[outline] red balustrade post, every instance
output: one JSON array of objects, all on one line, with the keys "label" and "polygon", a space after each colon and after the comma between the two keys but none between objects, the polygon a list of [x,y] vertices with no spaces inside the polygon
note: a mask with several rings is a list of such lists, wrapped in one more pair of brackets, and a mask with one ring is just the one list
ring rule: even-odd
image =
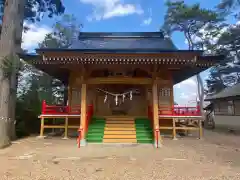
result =
[{"label": "red balustrade post", "polygon": [[42,102],[42,114],[45,114],[46,110],[46,101],[44,99]]},{"label": "red balustrade post", "polygon": [[67,114],[70,114],[71,113],[69,105],[68,104],[65,108]]},{"label": "red balustrade post", "polygon": [[201,116],[201,109],[199,105],[197,105],[197,115]]}]

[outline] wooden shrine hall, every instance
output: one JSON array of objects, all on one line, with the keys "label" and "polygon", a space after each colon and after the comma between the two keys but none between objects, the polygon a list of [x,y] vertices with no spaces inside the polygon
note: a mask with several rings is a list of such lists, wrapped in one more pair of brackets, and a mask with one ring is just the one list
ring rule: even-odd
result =
[{"label": "wooden shrine hall", "polygon": [[[60,128],[64,129],[64,138],[68,138],[68,130],[72,129],[79,130],[79,143],[82,145],[93,142],[102,143],[153,143],[157,147],[161,144],[162,134],[170,134],[175,140],[178,134],[182,134],[191,130],[199,132],[199,139],[202,135],[201,118],[201,112],[200,107],[181,107],[174,105],[173,89],[173,85],[189,78],[207,69],[217,63],[225,57],[221,56],[204,56],[202,51],[178,50],[169,38],[164,37],[163,33],[159,32],[127,33],[94,33],[82,32],[72,46],[67,49],[36,49],[38,55],[33,56],[27,55],[23,57],[26,61],[42,71],[47,73],[53,77],[62,81],[68,88],[68,103],[61,105],[50,105],[43,101],[42,112],[39,117],[41,120],[41,129],[40,136],[44,136],[44,129],[49,128]],[[58,119],[64,119],[64,124],[48,125],[44,119]]]}]

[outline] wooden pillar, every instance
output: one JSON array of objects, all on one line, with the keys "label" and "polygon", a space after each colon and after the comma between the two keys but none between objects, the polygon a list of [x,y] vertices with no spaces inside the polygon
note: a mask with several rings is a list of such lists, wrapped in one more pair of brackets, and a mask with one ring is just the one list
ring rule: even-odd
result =
[{"label": "wooden pillar", "polygon": [[85,142],[86,124],[86,118],[87,102],[87,96],[86,98],[87,94],[87,85],[84,83],[83,82],[81,89],[81,111],[80,122],[81,126],[83,129],[82,137],[81,142],[82,146],[83,145],[87,142]]},{"label": "wooden pillar", "polygon": [[64,130],[65,128],[64,134],[64,138],[62,139],[68,139],[68,117],[66,117],[65,120],[65,125]]},{"label": "wooden pillar", "polygon": [[43,136],[44,134],[44,117],[41,117],[41,126],[40,133],[40,137],[45,137]]},{"label": "wooden pillar", "polygon": [[176,133],[176,120],[178,119],[174,118],[173,119],[173,140],[177,140]]},{"label": "wooden pillar", "polygon": [[[159,116],[158,101],[158,86],[156,82],[154,81],[153,87],[152,88],[153,106],[152,105],[153,109],[153,119],[154,129],[159,129]],[[159,134],[158,141],[160,142],[156,142],[156,135],[154,132],[155,140],[154,138],[155,146],[157,145],[155,144],[159,144],[161,143],[161,139],[160,130],[159,132],[158,136]]]}]

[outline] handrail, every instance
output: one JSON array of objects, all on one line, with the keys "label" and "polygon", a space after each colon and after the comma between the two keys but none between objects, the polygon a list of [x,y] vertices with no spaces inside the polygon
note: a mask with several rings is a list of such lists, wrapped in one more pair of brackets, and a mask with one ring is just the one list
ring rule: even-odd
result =
[{"label": "handrail", "polygon": [[[73,115],[77,114],[81,114],[81,105],[76,105],[72,106],[68,105],[47,105],[45,100],[43,100],[42,105],[42,112],[41,110],[42,115],[51,114],[57,114],[55,115],[62,114],[69,114]],[[90,110],[90,116],[92,116],[93,112],[93,105],[89,105],[88,104],[87,111]]]},{"label": "handrail", "polygon": [[201,116],[201,113],[200,106],[193,107],[191,106],[192,107],[184,106],[186,107],[182,106],[159,106],[159,115],[164,115],[181,116]]}]

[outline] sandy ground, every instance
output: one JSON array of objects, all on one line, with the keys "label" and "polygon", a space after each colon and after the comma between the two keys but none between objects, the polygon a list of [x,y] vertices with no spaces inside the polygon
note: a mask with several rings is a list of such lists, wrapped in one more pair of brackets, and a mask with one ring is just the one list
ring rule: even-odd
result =
[{"label": "sandy ground", "polygon": [[0,151],[0,179],[13,179],[32,180],[37,179],[42,180],[49,179],[66,179],[90,180],[94,179],[109,180],[111,179],[116,180],[139,180],[143,179],[150,180],[161,180],[165,179],[170,180],[172,179],[177,180],[187,179],[192,180],[199,179],[229,179],[231,180],[240,179],[240,136],[222,134],[206,131],[203,140],[197,140],[193,137],[186,138],[175,141],[168,139],[164,139],[164,146],[158,150],[149,145],[114,145],[92,144],[78,149],[76,146],[76,140],[62,140],[58,138],[50,139],[36,139],[36,137],[32,137],[16,141],[13,145]]}]

